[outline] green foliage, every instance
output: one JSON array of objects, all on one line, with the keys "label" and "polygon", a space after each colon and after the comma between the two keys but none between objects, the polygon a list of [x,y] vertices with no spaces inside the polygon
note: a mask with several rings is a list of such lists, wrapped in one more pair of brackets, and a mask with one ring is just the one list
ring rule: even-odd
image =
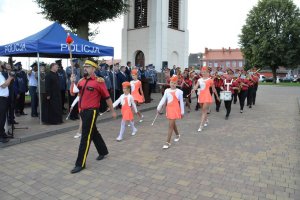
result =
[{"label": "green foliage", "polygon": [[256,64],[261,67],[271,67],[275,73],[278,66],[295,67],[300,64],[300,14],[299,10],[293,2],[292,0],[260,0],[256,6],[249,12],[246,22],[242,29],[242,32],[240,36],[240,40],[241,50],[248,65],[252,66]]},{"label": "green foliage", "polygon": [[101,21],[105,21],[109,19],[113,19],[128,11],[127,10],[129,5],[125,1],[121,0],[34,0],[42,10],[42,14],[48,19],[52,21],[57,21],[62,24],[65,24],[77,33],[82,26],[88,31],[88,23],[97,23]]}]

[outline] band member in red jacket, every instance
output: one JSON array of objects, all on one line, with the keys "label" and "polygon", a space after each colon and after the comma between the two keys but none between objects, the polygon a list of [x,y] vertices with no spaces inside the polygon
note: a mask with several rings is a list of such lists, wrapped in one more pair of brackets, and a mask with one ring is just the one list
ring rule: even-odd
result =
[{"label": "band member in red jacket", "polygon": [[249,84],[249,79],[247,79],[247,72],[243,70],[241,71],[241,75],[238,80],[239,86],[239,91],[238,95],[240,106],[240,113],[243,113],[243,110],[246,97],[247,97]]},{"label": "band member in red jacket", "polygon": [[[216,77],[215,75],[214,82],[215,88],[217,92],[218,96],[220,96],[220,91],[222,90],[221,87],[223,87],[224,83],[223,78],[223,73],[220,69],[216,69],[219,70],[216,73]],[[215,99],[216,108],[216,112],[219,112],[220,107],[221,103],[222,102],[218,100],[216,95],[214,95]]]},{"label": "band member in red jacket", "polygon": [[260,76],[259,72],[258,74],[259,69],[257,69],[257,66],[254,66],[252,70],[254,74],[252,75],[254,75],[254,79],[255,81],[253,95],[253,100],[252,98],[253,105],[255,105],[256,99],[256,95],[258,88],[259,80]]},{"label": "band member in red jacket", "polygon": [[192,88],[192,84],[193,86],[192,80],[190,80],[189,75],[190,74],[186,73],[182,76],[184,77],[182,82],[181,85],[181,89],[183,92],[183,97],[185,101],[185,105],[188,107],[188,111],[186,112],[190,112],[191,110],[190,104],[191,102],[191,95],[190,95]]},{"label": "band member in red jacket", "polygon": [[[238,89],[238,87],[237,83],[234,79],[234,73],[232,69],[228,69],[227,71],[227,75],[224,76],[224,83],[223,87],[225,91],[230,91],[232,95],[230,100],[224,100],[224,102],[226,110],[226,114],[225,119],[227,120],[229,117],[231,111],[231,107],[234,93],[234,90]],[[229,84],[229,88],[228,86]]]}]

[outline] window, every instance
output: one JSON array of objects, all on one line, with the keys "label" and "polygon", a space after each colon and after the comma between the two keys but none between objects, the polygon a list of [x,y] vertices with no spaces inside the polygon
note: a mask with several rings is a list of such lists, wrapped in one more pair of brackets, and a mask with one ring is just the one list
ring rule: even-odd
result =
[{"label": "window", "polygon": [[243,61],[239,61],[239,67],[243,67]]},{"label": "window", "polygon": [[230,61],[226,61],[226,67],[230,67]]},{"label": "window", "polygon": [[236,61],[232,61],[232,67],[236,67]]},{"label": "window", "polygon": [[138,51],[136,54],[135,61],[135,66],[140,66],[144,67],[145,65],[145,57],[143,52],[142,51]]},{"label": "window", "polygon": [[168,27],[171,28],[178,29],[179,27],[179,0],[169,0],[169,12],[168,23]]},{"label": "window", "polygon": [[218,67],[218,63],[216,61],[214,64],[214,67]]},{"label": "window", "polygon": [[135,0],[135,12],[134,19],[135,17],[134,23],[134,27],[137,28],[147,27],[147,8],[148,0]]}]

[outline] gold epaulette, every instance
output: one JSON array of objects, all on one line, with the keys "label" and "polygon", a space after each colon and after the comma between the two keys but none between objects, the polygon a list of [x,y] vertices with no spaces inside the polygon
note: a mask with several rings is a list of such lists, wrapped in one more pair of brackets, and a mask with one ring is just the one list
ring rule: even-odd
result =
[{"label": "gold epaulette", "polygon": [[106,81],[102,78],[102,77],[98,77],[96,78],[97,82],[101,82],[99,83],[104,82]]}]

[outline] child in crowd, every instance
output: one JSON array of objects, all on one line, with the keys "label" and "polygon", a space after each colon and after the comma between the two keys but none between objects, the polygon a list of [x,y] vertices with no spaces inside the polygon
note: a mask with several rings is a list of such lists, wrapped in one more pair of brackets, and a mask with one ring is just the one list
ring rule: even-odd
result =
[{"label": "child in crowd", "polygon": [[130,124],[132,129],[132,136],[134,136],[136,134],[137,130],[135,126],[134,125],[134,120],[133,122],[134,116],[133,117],[132,107],[134,110],[136,114],[138,112],[136,106],[136,105],[132,96],[130,93],[130,83],[126,81],[122,83],[123,90],[123,94],[113,103],[113,107],[117,107],[120,103],[122,106],[121,110],[122,116],[121,126],[119,136],[115,139],[118,141],[119,141],[123,140],[123,136],[125,131],[126,121],[129,121]]},{"label": "child in crowd", "polygon": [[[140,104],[144,103],[144,94],[142,89],[142,85],[140,80],[138,80],[138,73],[136,69],[134,69],[131,71],[131,75],[133,79],[134,80],[130,81],[131,90],[131,94],[133,98],[136,105],[140,105]],[[143,116],[138,110],[137,115],[138,115],[140,119],[139,122],[142,122],[143,120]]]},{"label": "child in crowd", "polygon": [[167,103],[166,110],[166,116],[168,120],[169,118],[169,127],[168,131],[167,142],[163,145],[163,149],[167,149],[169,148],[171,144],[170,142],[173,131],[175,132],[176,136],[174,140],[176,142],[178,142],[180,138],[180,135],[177,128],[176,124],[176,120],[182,118],[184,114],[184,113],[183,92],[179,89],[176,88],[178,80],[178,76],[172,76],[170,79],[170,88],[166,89],[162,98],[157,108],[157,111],[159,114],[164,104]]},{"label": "child in crowd", "polygon": [[192,93],[197,90],[200,86],[200,89],[198,93],[198,103],[200,104],[201,110],[200,125],[198,131],[199,132],[200,132],[204,129],[202,128],[208,126],[208,118],[207,114],[208,114],[209,107],[212,103],[213,102],[212,98],[212,94],[210,92],[210,87],[217,98],[218,101],[221,101],[220,100],[214,85],[214,82],[210,77],[209,71],[207,67],[202,67],[201,71],[202,77],[203,78],[198,79],[198,80],[192,91]]}]

